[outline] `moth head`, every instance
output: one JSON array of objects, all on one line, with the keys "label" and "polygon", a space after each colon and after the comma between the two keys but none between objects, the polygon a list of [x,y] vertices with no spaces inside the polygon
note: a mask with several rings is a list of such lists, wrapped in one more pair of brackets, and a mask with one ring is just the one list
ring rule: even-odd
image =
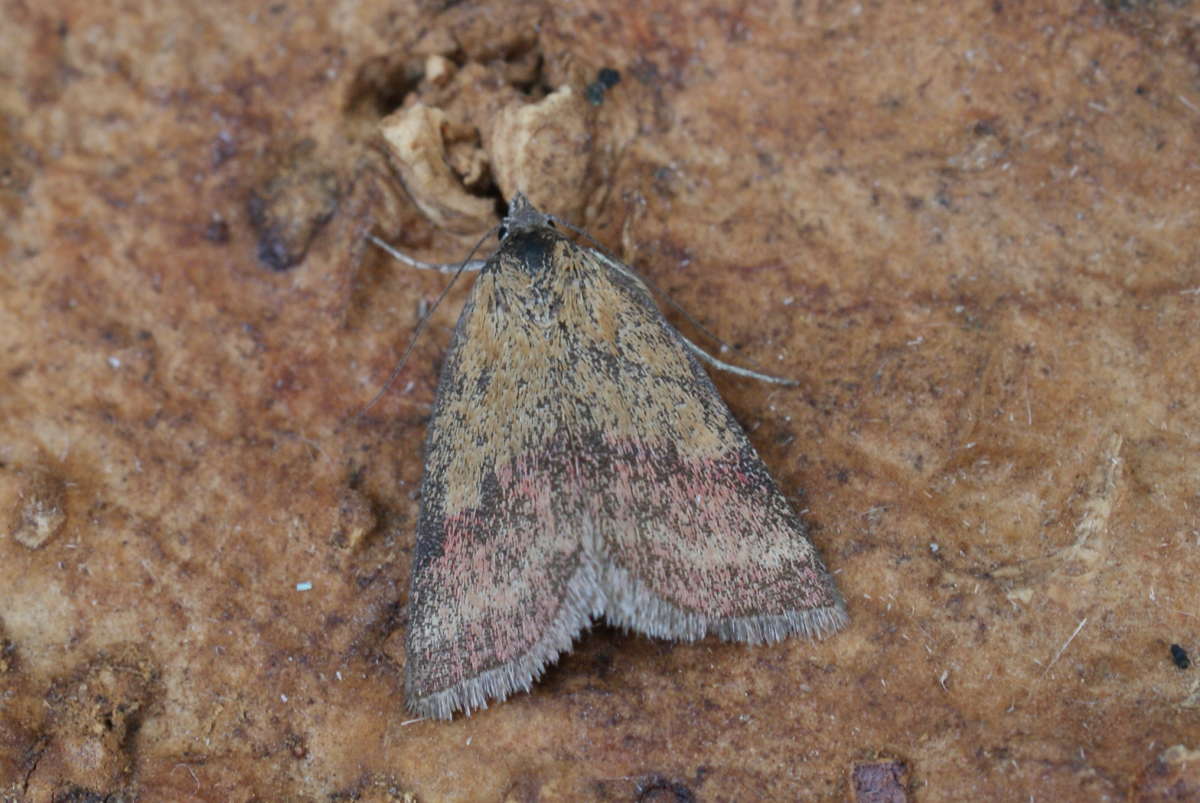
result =
[{"label": "moth head", "polygon": [[515,234],[547,228],[554,229],[555,225],[552,217],[540,211],[528,200],[524,194],[518,191],[509,202],[508,212],[503,220],[499,229],[499,237],[501,241]]}]

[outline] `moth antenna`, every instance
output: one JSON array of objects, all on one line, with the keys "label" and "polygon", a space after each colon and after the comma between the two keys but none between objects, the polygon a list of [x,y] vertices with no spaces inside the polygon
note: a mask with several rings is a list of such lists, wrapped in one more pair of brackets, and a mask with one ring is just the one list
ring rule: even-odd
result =
[{"label": "moth antenna", "polygon": [[[358,414],[360,419],[389,391],[402,370],[434,312],[447,295],[463,272],[470,270],[475,271],[481,269],[485,261],[471,259],[483,244],[500,227],[496,226],[486,232],[471,250],[465,260],[458,264],[451,279],[430,308],[419,321],[406,348],[385,384]],[[454,265],[437,265],[416,260],[400,252],[373,235],[368,235],[372,242],[403,263],[419,269],[429,269],[445,273],[451,272],[443,269]]]},{"label": "moth antenna", "polygon": [[[550,217],[557,223],[581,236],[590,242],[599,257],[613,269],[647,286],[655,296],[663,300],[678,312],[693,326],[710,339],[717,343],[723,348],[733,348],[698,321],[668,295],[661,292],[649,279],[638,274],[629,266],[610,254],[592,237],[585,231],[562,219]],[[793,387],[800,385],[798,380],[766,374],[727,363],[715,357],[696,344],[672,326],[672,328],[690,350],[700,359],[722,371],[772,384]]]}]

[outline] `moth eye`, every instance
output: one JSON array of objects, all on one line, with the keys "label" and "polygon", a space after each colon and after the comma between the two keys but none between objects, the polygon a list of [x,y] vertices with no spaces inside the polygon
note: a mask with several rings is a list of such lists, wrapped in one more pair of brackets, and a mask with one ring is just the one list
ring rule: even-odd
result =
[{"label": "moth eye", "polygon": [[498,240],[502,241],[506,238],[507,234],[507,227],[501,225],[498,230]]},{"label": "moth eye", "polygon": [[552,218],[546,218],[546,223],[549,228],[553,229],[557,229],[556,221]]}]

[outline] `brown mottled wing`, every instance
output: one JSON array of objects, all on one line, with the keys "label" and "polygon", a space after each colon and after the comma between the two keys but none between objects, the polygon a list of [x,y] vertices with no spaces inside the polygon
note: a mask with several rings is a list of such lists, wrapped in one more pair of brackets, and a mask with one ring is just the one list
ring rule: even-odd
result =
[{"label": "brown mottled wing", "polygon": [[462,313],[442,371],[427,440],[420,515],[412,573],[406,652],[406,697],[409,708],[425,716],[447,718],[456,710],[470,711],[529,685],[603,609],[603,595],[582,551],[580,486],[561,395],[570,335],[561,331],[554,317],[558,304],[542,276],[529,272],[522,244],[511,235],[485,266]]},{"label": "brown mottled wing", "polygon": [[744,641],[776,640],[792,633],[823,634],[844,624],[843,604],[803,529],[708,378],[662,318],[640,282],[546,228],[511,235],[480,276],[459,323],[441,378],[428,440],[410,601],[406,678],[407,704],[418,713],[443,718],[526,688],[596,615],[654,636],[694,639],[709,633]]},{"label": "brown mottled wing", "polygon": [[605,265],[591,252],[577,250],[578,259],[598,266],[585,272],[591,326],[579,328],[580,351],[595,357],[578,361],[573,384],[595,390],[578,400],[582,410],[571,419],[587,423],[578,432],[579,455],[596,543],[588,551],[598,558],[607,621],[654,636],[690,640],[712,633],[730,641],[771,642],[795,633],[816,637],[835,631],[847,622],[842,600],[800,522],[707,375],[661,315],[642,283],[625,271]]}]

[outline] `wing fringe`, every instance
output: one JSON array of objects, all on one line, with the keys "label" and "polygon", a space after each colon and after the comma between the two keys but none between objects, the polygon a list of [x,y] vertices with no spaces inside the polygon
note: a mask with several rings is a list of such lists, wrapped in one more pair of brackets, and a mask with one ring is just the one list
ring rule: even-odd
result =
[{"label": "wing fringe", "polygon": [[541,638],[524,654],[505,664],[486,671],[442,691],[407,700],[408,708],[426,718],[450,719],[457,710],[466,713],[487,708],[489,701],[500,702],[517,691],[529,691],[534,683],[594,620],[603,616],[608,624],[656,638],[696,641],[712,633],[723,640],[755,644],[776,642],[794,634],[816,639],[830,635],[848,624],[844,603],[834,590],[833,604],[824,607],[758,616],[715,618],[684,611],[651,592],[640,580],[608,559],[586,555],[570,581],[559,613]]}]

